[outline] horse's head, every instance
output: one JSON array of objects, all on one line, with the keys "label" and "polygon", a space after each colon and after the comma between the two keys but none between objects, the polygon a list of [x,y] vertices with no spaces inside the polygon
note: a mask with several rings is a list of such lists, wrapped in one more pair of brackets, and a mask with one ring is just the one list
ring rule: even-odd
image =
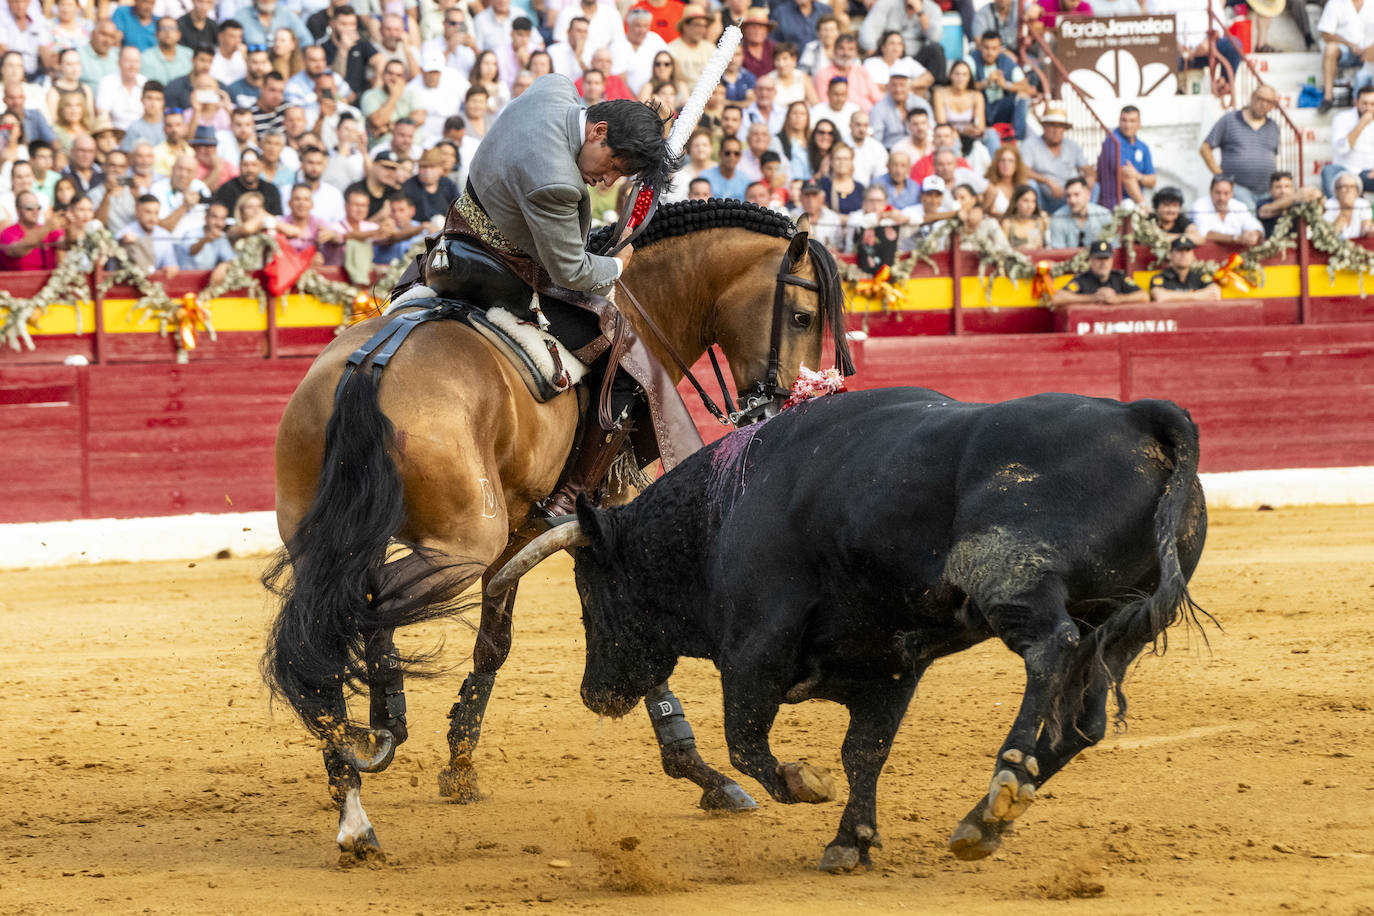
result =
[{"label": "horse's head", "polygon": [[780,409],[801,367],[820,368],[824,338],[828,330],[834,342],[836,367],[846,375],[854,373],[845,334],[843,294],[835,261],[823,244],[809,237],[805,216],[790,239],[757,239],[758,252],[751,252],[747,267],[718,300],[714,324],[716,341],[728,357],[739,400],[738,425],[770,417]]}]

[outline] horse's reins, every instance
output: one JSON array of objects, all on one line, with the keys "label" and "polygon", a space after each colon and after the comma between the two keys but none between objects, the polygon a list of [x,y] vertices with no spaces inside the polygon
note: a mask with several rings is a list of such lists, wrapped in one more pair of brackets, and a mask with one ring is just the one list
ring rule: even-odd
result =
[{"label": "horse's reins", "polygon": [[748,397],[742,397],[737,410],[730,395],[713,346],[707,348],[728,412],[721,410],[695,377],[691,369],[658,325],[649,315],[621,279],[617,278],[616,283],[636,316],[654,336],[679,370],[696,391],[706,409],[723,425],[740,425],[742,421],[752,418],[783,392],[778,385],[780,370],[780,355],[786,285],[793,285],[820,294],[820,285],[816,282],[789,272],[790,260],[788,254],[784,252],[777,274],[773,301],[768,368],[766,380],[757,383]]}]

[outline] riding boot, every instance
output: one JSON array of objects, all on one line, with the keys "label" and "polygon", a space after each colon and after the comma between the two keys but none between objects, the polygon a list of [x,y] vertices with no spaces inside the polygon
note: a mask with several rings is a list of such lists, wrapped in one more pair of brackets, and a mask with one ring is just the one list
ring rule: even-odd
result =
[{"label": "riding boot", "polygon": [[584,494],[590,495],[594,502],[599,502],[608,473],[616,456],[630,436],[632,429],[628,419],[622,419],[617,429],[608,431],[602,429],[594,416],[588,416],[586,420],[579,449],[562,485],[558,490],[543,502],[537,511],[547,522],[574,515],[577,498]]}]

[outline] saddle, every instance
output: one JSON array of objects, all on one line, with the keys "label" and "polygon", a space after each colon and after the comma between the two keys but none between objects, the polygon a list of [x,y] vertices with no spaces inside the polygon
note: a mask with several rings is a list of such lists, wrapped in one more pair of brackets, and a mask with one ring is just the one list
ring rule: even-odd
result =
[{"label": "saddle", "polygon": [[572,389],[586,375],[587,367],[550,334],[541,330],[535,322],[518,316],[502,307],[480,308],[464,301],[424,296],[392,304],[383,313],[392,318],[348,360],[356,366],[372,355],[375,367],[382,368],[414,327],[431,320],[457,320],[471,328],[491,344],[513,366],[533,397],[540,403],[546,402]]}]

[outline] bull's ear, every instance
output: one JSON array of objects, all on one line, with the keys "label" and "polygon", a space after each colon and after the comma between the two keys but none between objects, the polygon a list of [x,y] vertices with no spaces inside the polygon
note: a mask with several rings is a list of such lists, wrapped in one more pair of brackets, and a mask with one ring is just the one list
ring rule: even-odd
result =
[{"label": "bull's ear", "polygon": [[608,512],[595,508],[588,497],[584,494],[577,497],[576,512],[580,526],[594,552],[600,553],[612,549],[613,533]]},{"label": "bull's ear", "polygon": [[796,227],[798,234],[804,234],[809,233],[810,227],[811,229],[809,218],[804,212],[803,214],[799,216],[795,222]]},{"label": "bull's ear", "polygon": [[798,231],[791,241],[788,250],[789,272],[795,273],[799,270],[808,250],[808,231]]}]

